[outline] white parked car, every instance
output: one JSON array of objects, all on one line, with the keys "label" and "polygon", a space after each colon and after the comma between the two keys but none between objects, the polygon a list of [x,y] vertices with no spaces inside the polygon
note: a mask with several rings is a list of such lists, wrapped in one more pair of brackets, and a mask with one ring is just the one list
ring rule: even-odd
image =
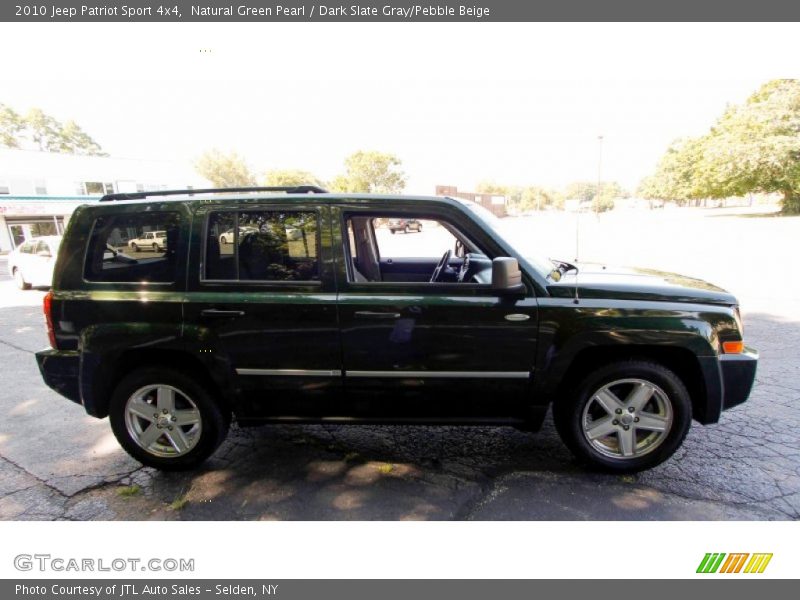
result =
[{"label": "white parked car", "polygon": [[128,245],[131,250],[138,253],[141,249],[151,250],[155,252],[166,250],[166,231],[153,231],[151,232],[147,232],[141,237],[132,239],[128,241]]},{"label": "white parked car", "polygon": [[[220,235],[219,240],[220,244],[232,244],[234,241],[234,230],[230,229]],[[243,226],[239,228],[239,234],[240,238],[249,233],[259,231],[258,227],[248,226]]]},{"label": "white parked car", "polygon": [[8,254],[8,269],[16,284],[19,289],[28,289],[33,286],[38,287],[50,286],[52,282],[53,270],[62,236],[46,236],[35,238],[25,241]]}]

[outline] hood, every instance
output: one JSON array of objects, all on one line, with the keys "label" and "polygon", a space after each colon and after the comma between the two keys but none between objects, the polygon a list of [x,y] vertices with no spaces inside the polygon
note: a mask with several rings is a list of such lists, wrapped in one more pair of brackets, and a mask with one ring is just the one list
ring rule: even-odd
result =
[{"label": "hood", "polygon": [[[736,297],[721,288],[705,281],[677,274],[648,269],[619,267],[594,264],[582,264],[577,275],[578,294],[582,298],[592,298],[697,303],[732,305],[737,303]],[[571,297],[575,295],[576,276],[575,271],[569,271],[557,282],[550,282],[547,287],[551,295],[557,297]]]}]

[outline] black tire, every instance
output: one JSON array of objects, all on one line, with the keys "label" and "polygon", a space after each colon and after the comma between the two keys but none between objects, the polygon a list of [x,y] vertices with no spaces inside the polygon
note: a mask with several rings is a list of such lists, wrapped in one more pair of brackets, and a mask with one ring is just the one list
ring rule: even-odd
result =
[{"label": "black tire", "polygon": [[135,243],[131,243],[131,247],[134,252],[139,252],[139,248],[137,244]]},{"label": "black tire", "polygon": [[[690,396],[682,380],[671,370],[657,363],[641,360],[618,361],[601,367],[584,377],[566,397],[557,400],[553,407],[553,412],[556,428],[562,440],[580,462],[600,470],[618,473],[633,473],[651,468],[670,458],[681,445],[691,425],[692,411]],[[610,456],[591,442],[584,432],[584,422],[593,423],[583,412],[602,408],[594,398],[606,385],[620,382],[614,390],[626,391],[625,385],[638,385],[624,380],[644,381],[657,389],[650,402],[668,403],[672,421],[658,439],[658,443],[651,442],[651,448],[646,447],[647,435],[657,435],[647,430],[638,430],[632,424],[634,443],[644,445],[640,456]],[[610,442],[620,444],[617,453],[622,453],[621,444],[624,426],[617,419],[615,427],[617,431],[595,442],[601,446]],[[637,412],[629,416],[624,409],[622,415],[627,419]],[[605,418],[616,415],[601,415]]]},{"label": "black tire", "polygon": [[25,281],[24,277],[22,273],[18,268],[14,268],[12,272],[12,276],[15,282],[16,287],[21,290],[27,290],[31,289],[31,284]]},{"label": "black tire", "polygon": [[[131,372],[122,379],[113,392],[109,408],[109,417],[113,433],[123,448],[135,459],[147,466],[166,471],[175,471],[191,469],[203,462],[215,451],[224,440],[228,432],[231,416],[229,411],[223,409],[209,391],[210,385],[205,384],[203,378],[180,371],[157,367],[144,367]],[[173,387],[192,401],[199,411],[202,425],[199,437],[193,447],[185,454],[168,457],[156,455],[145,449],[133,438],[126,424],[126,406],[129,399],[137,390],[153,384],[159,384]]]},{"label": "black tire", "polygon": [[392,235],[395,235],[396,234],[396,230],[394,229],[390,229]]}]

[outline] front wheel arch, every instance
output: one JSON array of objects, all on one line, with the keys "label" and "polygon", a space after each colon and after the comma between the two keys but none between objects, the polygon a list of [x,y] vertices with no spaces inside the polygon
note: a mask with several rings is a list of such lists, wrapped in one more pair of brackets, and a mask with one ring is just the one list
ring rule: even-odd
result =
[{"label": "front wheel arch", "polygon": [[691,400],[693,418],[702,424],[717,422],[712,413],[717,414],[708,405],[710,395],[703,369],[698,358],[692,350],[676,346],[651,346],[627,344],[618,346],[610,345],[601,345],[585,348],[576,354],[554,388],[553,392],[546,394],[554,406],[566,397],[574,383],[588,372],[613,362],[632,360],[648,361],[660,364],[674,372],[682,381],[689,393]]}]

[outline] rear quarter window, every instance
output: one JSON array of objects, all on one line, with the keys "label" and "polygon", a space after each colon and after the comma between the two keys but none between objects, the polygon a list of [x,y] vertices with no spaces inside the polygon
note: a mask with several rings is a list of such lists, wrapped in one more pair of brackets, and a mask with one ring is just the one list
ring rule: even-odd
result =
[{"label": "rear quarter window", "polygon": [[[148,283],[170,283],[175,281],[177,272],[176,257],[179,240],[179,216],[177,212],[147,212],[149,213],[109,215],[96,218],[90,237],[84,270],[85,280],[99,282]],[[158,230],[159,236],[152,235]]]}]

